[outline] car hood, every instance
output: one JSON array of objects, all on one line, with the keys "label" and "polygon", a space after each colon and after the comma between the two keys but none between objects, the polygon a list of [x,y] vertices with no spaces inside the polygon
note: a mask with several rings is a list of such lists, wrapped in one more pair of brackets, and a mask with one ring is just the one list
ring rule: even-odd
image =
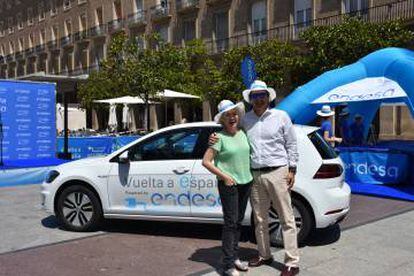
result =
[{"label": "car hood", "polygon": [[73,161],[62,164],[56,167],[57,170],[66,170],[72,168],[80,168],[94,166],[99,166],[101,163],[106,162],[106,156],[98,156],[96,157],[91,157],[83,159]]}]

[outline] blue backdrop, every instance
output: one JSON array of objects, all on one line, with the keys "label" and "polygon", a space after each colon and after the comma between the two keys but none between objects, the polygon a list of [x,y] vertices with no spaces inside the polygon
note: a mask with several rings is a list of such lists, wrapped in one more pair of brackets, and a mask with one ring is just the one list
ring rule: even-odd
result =
[{"label": "blue backdrop", "polygon": [[48,83],[40,83],[17,81],[12,81],[0,80],[0,110],[1,120],[3,124],[3,158],[6,164],[8,160],[22,160],[46,158],[51,158],[55,157],[56,134],[55,117],[55,85]]}]

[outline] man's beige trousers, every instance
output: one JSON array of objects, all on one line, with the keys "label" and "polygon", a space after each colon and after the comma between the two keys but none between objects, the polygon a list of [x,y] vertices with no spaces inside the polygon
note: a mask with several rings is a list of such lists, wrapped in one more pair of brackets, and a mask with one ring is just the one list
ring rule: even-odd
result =
[{"label": "man's beige trousers", "polygon": [[279,217],[282,228],[285,252],[285,265],[297,267],[299,262],[299,253],[297,241],[297,232],[295,220],[291,203],[291,197],[287,185],[288,167],[284,166],[274,170],[268,171],[253,171],[254,181],[251,192],[251,201],[255,223],[255,232],[259,254],[261,258],[268,259],[272,257],[270,249],[268,216],[271,203],[276,210]]}]

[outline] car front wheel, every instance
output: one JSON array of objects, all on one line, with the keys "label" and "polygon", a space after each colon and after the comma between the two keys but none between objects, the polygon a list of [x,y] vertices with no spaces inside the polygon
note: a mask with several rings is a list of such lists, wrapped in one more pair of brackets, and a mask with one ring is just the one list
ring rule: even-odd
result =
[{"label": "car front wheel", "polygon": [[81,185],[75,185],[65,188],[58,197],[56,214],[59,221],[67,230],[83,232],[94,230],[102,220],[102,210],[100,202],[96,195],[89,189]]}]

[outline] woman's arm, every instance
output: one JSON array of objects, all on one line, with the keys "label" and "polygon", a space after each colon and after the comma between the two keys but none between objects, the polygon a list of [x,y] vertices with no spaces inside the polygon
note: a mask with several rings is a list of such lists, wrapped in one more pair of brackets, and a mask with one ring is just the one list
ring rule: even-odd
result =
[{"label": "woman's arm", "polygon": [[213,161],[216,154],[215,150],[211,148],[208,148],[205,153],[203,158],[202,165],[208,170],[212,173],[214,174],[224,181],[226,185],[231,186],[235,184],[235,181],[229,176],[224,173],[219,169],[215,166]]},{"label": "woman's arm", "polygon": [[338,143],[342,142],[342,138],[336,137],[335,136],[329,137],[329,131],[324,131],[324,133],[323,137],[326,141],[331,143],[334,142],[338,142]]}]

